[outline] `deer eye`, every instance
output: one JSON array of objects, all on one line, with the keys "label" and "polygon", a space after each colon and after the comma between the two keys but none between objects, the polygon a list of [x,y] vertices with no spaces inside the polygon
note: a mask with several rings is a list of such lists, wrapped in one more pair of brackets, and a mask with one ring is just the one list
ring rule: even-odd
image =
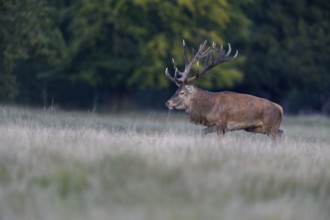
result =
[{"label": "deer eye", "polygon": [[183,95],[184,93],[184,91],[182,91],[178,94]]}]

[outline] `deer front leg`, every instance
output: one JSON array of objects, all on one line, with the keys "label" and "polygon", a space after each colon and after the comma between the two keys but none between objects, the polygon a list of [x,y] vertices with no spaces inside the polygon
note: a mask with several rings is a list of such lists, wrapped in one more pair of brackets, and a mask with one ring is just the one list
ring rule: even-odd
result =
[{"label": "deer front leg", "polygon": [[209,133],[217,132],[218,135],[223,135],[225,133],[224,129],[220,128],[222,127],[218,125],[210,125],[212,126],[208,126],[208,127],[203,129],[202,132],[202,136],[204,136]]},{"label": "deer front leg", "polygon": [[203,129],[202,132],[202,133],[203,138],[206,134],[216,132],[217,130],[217,125],[213,125],[209,126]]}]

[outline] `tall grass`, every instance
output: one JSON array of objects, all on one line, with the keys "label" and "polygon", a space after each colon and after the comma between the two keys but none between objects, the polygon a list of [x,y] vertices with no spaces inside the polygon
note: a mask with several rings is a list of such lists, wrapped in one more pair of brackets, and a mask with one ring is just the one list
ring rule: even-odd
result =
[{"label": "tall grass", "polygon": [[181,219],[276,220],[292,220],[330,219],[330,120],[322,116],[285,118],[283,125],[284,135],[283,139],[275,144],[265,136],[241,132],[233,132],[220,139],[215,133],[202,138],[200,134],[202,127],[190,124],[184,115],[173,113],[134,113],[114,115],[100,115],[68,112],[50,113],[38,110],[4,107],[0,107],[0,219],[46,220],[51,219],[123,219],[127,220],[134,219]]}]

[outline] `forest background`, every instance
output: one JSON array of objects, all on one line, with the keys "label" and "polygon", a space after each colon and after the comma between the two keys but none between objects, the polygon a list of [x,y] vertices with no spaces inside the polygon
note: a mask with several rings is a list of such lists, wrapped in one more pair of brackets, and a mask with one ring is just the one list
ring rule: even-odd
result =
[{"label": "forest background", "polygon": [[224,0],[69,0],[0,0],[0,104],[10,104],[41,107],[57,106],[62,109],[93,109],[97,111],[112,111],[152,109],[165,110],[164,103],[177,88],[166,79],[164,71],[167,66],[173,71],[171,62],[172,56],[182,69],[182,38],[186,41],[189,48],[195,48],[206,39],[228,48],[227,43],[231,44],[233,49],[240,52],[236,60],[224,64],[211,71],[197,83],[202,88],[216,91],[221,90],[230,90],[247,93],[267,98],[284,106],[286,113],[322,113],[330,116],[330,0],[238,0],[234,1]]}]

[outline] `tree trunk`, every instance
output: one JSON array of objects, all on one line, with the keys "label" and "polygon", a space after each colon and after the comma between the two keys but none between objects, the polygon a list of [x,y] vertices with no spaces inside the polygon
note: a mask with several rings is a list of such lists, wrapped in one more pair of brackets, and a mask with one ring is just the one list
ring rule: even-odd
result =
[{"label": "tree trunk", "polygon": [[126,90],[113,90],[109,97],[110,109],[111,111],[115,111],[115,112],[132,110],[135,106],[135,102],[133,94],[130,91]]}]

